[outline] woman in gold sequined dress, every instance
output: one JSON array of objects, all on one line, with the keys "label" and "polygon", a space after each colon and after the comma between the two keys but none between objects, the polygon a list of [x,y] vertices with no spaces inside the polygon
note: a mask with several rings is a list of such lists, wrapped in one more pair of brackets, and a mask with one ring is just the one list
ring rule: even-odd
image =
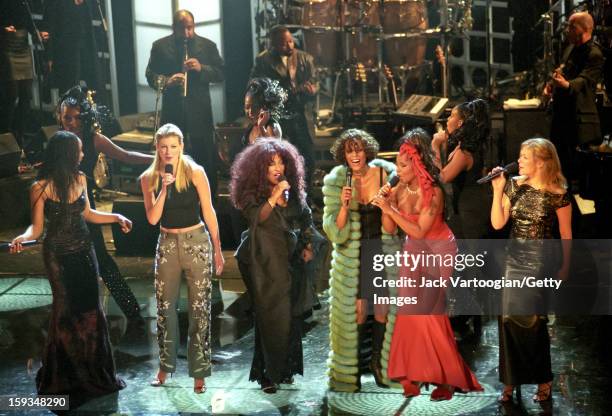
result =
[{"label": "woman in gold sequined dress", "polygon": [[[560,279],[567,276],[569,265],[569,253],[565,253],[561,268],[557,271],[549,269],[547,265],[551,253],[549,243],[544,244],[544,240],[553,238],[553,227],[557,218],[560,237],[564,240],[572,240],[570,200],[566,190],[566,181],[562,174],[559,159],[554,145],[546,139],[534,138],[522,142],[519,160],[519,176],[507,181],[503,174],[492,181],[493,189],[493,201],[491,211],[491,222],[495,229],[502,229],[511,217],[510,248],[507,253],[505,279],[520,279],[524,276],[544,277],[555,271]],[[499,371],[504,388],[499,402],[511,402],[514,388],[523,384],[539,384],[533,400],[540,403],[551,399],[552,377],[549,338],[546,315],[534,313],[545,300],[545,294],[541,290],[505,288],[502,297],[503,314],[499,321],[500,364]],[[528,314],[520,314],[516,311],[532,311]]]}]

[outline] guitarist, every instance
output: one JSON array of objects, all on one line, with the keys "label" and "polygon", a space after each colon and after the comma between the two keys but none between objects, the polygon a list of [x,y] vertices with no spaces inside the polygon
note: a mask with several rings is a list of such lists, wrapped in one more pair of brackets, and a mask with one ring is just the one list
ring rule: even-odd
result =
[{"label": "guitarist", "polygon": [[595,99],[596,86],[601,78],[604,60],[602,52],[598,44],[593,41],[592,36],[594,25],[593,18],[586,11],[573,14],[570,18],[567,31],[567,38],[570,44],[563,54],[560,68],[554,72],[551,82],[544,88],[544,96],[552,97],[552,122],[550,136],[557,149],[564,173],[569,181],[575,177],[572,167],[576,147],[601,141],[601,134],[598,114]]}]

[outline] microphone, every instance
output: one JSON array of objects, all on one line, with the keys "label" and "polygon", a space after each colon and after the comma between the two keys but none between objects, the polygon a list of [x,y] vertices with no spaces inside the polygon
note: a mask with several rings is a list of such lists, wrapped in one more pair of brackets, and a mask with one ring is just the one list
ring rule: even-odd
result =
[{"label": "microphone", "polygon": [[[400,181],[399,176],[395,175],[389,179],[387,183],[390,187],[390,188],[394,188],[399,182]],[[371,203],[376,197],[381,196],[386,196],[381,192],[383,188],[380,188],[375,197],[370,200],[369,203]]]},{"label": "microphone", "polygon": [[352,187],[352,169],[348,167],[347,166],[346,178],[346,182],[345,186],[350,187]]},{"label": "microphone", "polygon": [[[27,240],[21,242],[22,247],[25,247],[37,244],[40,242],[37,240]],[[5,251],[9,251],[12,245],[11,243],[1,243],[0,246],[0,251],[3,252]]]},{"label": "microphone", "polygon": [[[165,167],[165,173],[168,174],[173,174],[173,165],[171,164],[166,164]],[[167,188],[167,195],[166,199],[170,199],[172,194],[172,184],[168,187]]]},{"label": "microphone", "polygon": [[[283,192],[283,197],[286,202],[290,201],[289,200],[289,189],[285,189]],[[284,175],[280,175],[282,176],[279,176],[279,183],[283,181],[286,181],[287,179]]]},{"label": "microphone", "polygon": [[505,166],[500,170],[494,173],[485,176],[477,180],[477,184],[482,184],[487,183],[491,181],[503,173],[512,174],[516,173],[518,170],[518,166],[517,162],[513,162]]}]

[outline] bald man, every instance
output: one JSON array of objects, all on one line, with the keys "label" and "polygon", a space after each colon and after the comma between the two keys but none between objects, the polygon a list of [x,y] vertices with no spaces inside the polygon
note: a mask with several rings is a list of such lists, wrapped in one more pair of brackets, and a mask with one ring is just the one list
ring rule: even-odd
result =
[{"label": "bald man", "polygon": [[[199,164],[205,168],[210,184],[212,194],[216,195],[216,149],[214,143],[214,131],[212,109],[209,88],[210,83],[223,82],[223,61],[214,42],[196,34],[193,14],[187,10],[178,10],[173,17],[173,34],[153,42],[149,61],[146,70],[146,76],[148,83],[153,89],[157,89],[157,83],[160,78],[165,85],[162,102],[161,124],[172,123],[178,125],[185,136],[187,145],[186,152]],[[185,77],[187,71],[187,96],[183,97]]]},{"label": "bald man", "polygon": [[572,15],[569,20],[567,31],[567,39],[570,44],[563,54],[560,68],[553,74],[551,87],[545,93],[552,93],[553,99],[553,113],[551,131],[551,139],[557,148],[562,166],[562,170],[569,179],[575,179],[573,169],[576,146],[601,142],[601,133],[598,113],[595,100],[596,87],[602,76],[602,71],[604,60],[602,52],[598,44],[593,41],[592,36],[594,24],[593,19],[587,12],[580,12]]}]

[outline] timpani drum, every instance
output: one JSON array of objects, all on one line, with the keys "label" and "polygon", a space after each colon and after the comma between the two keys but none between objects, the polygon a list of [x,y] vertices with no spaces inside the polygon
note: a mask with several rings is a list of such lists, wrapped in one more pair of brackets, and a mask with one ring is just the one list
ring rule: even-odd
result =
[{"label": "timpani drum", "polygon": [[301,1],[302,16],[301,19],[301,25],[313,27],[327,27],[331,28],[335,26],[337,22],[337,0],[311,0],[309,1]]},{"label": "timpani drum", "polygon": [[386,37],[384,44],[384,51],[385,61],[390,67],[413,66],[423,63],[427,45],[427,39],[418,35],[420,31],[428,29],[427,14],[426,6],[423,1],[417,0],[385,0],[384,5],[383,28]]},{"label": "timpani drum", "polygon": [[378,66],[378,52],[379,48],[378,39],[381,30],[380,7],[380,1],[376,0],[367,0],[363,1],[353,0],[346,0],[344,3],[341,18],[342,24],[347,30],[345,39],[347,51],[347,57],[349,62],[355,64],[361,64],[367,68],[373,68]]},{"label": "timpani drum", "polygon": [[326,68],[335,68],[338,63],[338,33],[335,28],[337,24],[338,12],[338,4],[337,0],[312,0],[310,1],[300,1],[301,7],[301,25],[303,29],[304,50],[313,56],[316,66]]},{"label": "timpani drum", "polygon": [[309,29],[303,29],[303,41],[304,39],[303,49],[313,56],[316,66],[331,69],[336,67],[338,63],[338,32],[331,30]]},{"label": "timpani drum", "polygon": [[345,26],[354,27],[359,26],[374,27],[378,27],[381,25],[380,14],[380,0],[367,0],[363,1],[353,0],[346,0],[344,4],[342,12],[342,24]]}]

